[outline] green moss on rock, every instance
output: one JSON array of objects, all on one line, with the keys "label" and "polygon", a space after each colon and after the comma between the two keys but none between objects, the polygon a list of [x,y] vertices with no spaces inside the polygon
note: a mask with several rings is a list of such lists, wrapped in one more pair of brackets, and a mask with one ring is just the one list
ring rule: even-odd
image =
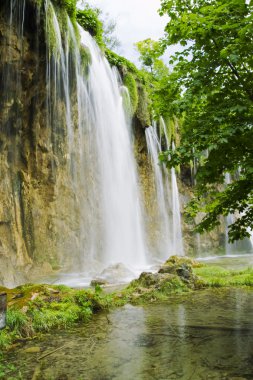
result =
[{"label": "green moss on rock", "polygon": [[53,5],[60,7],[67,11],[68,14],[71,19],[71,20],[75,20],[76,16],[76,6],[77,0],[52,0]]},{"label": "green moss on rock", "polygon": [[108,49],[105,49],[105,55],[107,59],[111,66],[113,66],[117,67],[122,76],[128,72],[132,73],[133,75],[134,73],[137,78],[140,74],[140,73],[134,64],[125,58]]},{"label": "green moss on rock", "polygon": [[131,115],[134,115],[137,109],[138,103],[138,93],[136,81],[134,77],[131,73],[127,73],[123,78],[123,84],[127,87],[129,94],[131,106],[131,110],[130,111]]},{"label": "green moss on rock", "polygon": [[148,94],[146,89],[144,85],[140,84],[138,86],[138,104],[136,112],[136,116],[140,123],[142,127],[147,127],[151,125],[150,106],[150,102],[148,98]]},{"label": "green moss on rock", "polygon": [[83,69],[85,73],[86,74],[87,74],[89,65],[91,64],[91,60],[92,60],[91,54],[89,48],[82,45],[80,47],[80,52],[81,64]]}]

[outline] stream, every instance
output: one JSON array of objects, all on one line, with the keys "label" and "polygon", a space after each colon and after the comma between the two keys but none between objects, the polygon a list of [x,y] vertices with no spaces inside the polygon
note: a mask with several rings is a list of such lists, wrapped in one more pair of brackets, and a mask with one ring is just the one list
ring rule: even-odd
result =
[{"label": "stream", "polygon": [[[165,303],[156,303],[145,306],[134,306],[130,305],[97,315],[88,323],[70,330],[62,331],[54,331],[40,339],[31,341],[14,352],[7,355],[6,364],[15,366],[17,379],[48,380],[86,379],[91,380],[137,380],[141,379],[170,380],[178,379],[187,380],[209,379],[222,380],[234,380],[253,379],[253,327],[252,323],[253,309],[253,290],[242,289],[205,290],[183,295],[173,296]],[[9,379],[14,379],[13,374]]]}]

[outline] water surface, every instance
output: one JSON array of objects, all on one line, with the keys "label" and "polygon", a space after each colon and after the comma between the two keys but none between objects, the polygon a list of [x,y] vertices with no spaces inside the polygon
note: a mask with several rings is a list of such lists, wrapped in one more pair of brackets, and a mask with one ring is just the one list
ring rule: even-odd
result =
[{"label": "water surface", "polygon": [[[196,380],[201,379],[232,380],[253,379],[253,291],[245,289],[232,289],[228,290],[211,290],[196,292],[182,296],[174,296],[164,304],[153,304],[142,307],[127,306],[115,310],[107,314],[103,313],[98,315],[85,326],[76,328],[69,331],[56,331],[39,341],[30,342],[24,347],[9,356],[8,361],[16,366],[21,372],[24,379],[76,379],[99,380],[115,379],[120,380],[146,379],[165,380],[169,379]],[[36,354],[27,353],[26,349],[32,346],[39,346],[42,351]],[[42,356],[53,351],[58,348],[60,349],[39,360]]]}]

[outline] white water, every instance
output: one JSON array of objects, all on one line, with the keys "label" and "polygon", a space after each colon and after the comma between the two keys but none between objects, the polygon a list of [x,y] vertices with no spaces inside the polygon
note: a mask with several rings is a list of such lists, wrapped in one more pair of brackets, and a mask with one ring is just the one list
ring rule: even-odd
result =
[{"label": "white water", "polygon": [[[157,248],[162,259],[166,259],[170,255],[175,254],[180,255],[184,254],[182,234],[179,195],[175,170],[173,167],[169,173],[165,167],[158,162],[158,154],[162,151],[161,140],[158,135],[157,125],[155,124],[146,129],[146,136],[147,144],[155,176],[155,180],[159,221],[159,228],[160,234]],[[161,117],[160,124],[160,135],[165,137],[165,149],[168,149],[170,144],[167,133],[165,123]]]},{"label": "white water", "polygon": [[[253,250],[253,236],[252,231],[250,231],[251,235],[249,239],[247,238],[230,243],[228,235],[229,227],[231,224],[235,223],[236,219],[236,215],[232,214],[228,214],[225,218],[225,249],[226,255],[235,255],[239,253],[237,252],[249,252]],[[231,184],[232,181],[231,176],[229,173],[225,173],[225,184],[227,185]]]},{"label": "white water", "polygon": [[91,111],[90,122],[93,123],[96,140],[93,143],[97,145],[98,157],[98,163],[100,174],[101,196],[100,203],[104,228],[103,235],[103,248],[104,252],[103,259],[106,264],[114,264],[120,261],[129,266],[139,267],[145,265],[145,254],[144,235],[142,229],[142,220],[135,162],[131,144],[131,131],[123,107],[117,72],[111,69],[108,62],[102,55],[94,42],[87,32],[81,30],[81,40],[83,44],[87,45],[91,53],[92,61],[89,71],[87,87],[89,100],[91,98]]},{"label": "white water", "polygon": [[[69,269],[78,268],[83,277],[89,279],[107,267],[121,263],[136,273],[141,271],[146,265],[146,252],[136,168],[131,141],[131,127],[127,116],[124,110],[120,84],[116,70],[112,70],[109,64],[101,53],[91,36],[80,27],[79,31],[82,45],[89,50],[91,57],[88,76],[82,66],[80,52],[73,28],[69,20],[63,44],[57,17],[51,4],[48,0],[47,5],[47,29],[53,28],[56,42],[54,49],[54,55],[48,52],[47,65],[47,73],[48,89],[47,93],[48,123],[52,129],[52,141],[56,154],[63,142],[53,139],[57,136],[54,132],[61,124],[67,127],[68,152],[66,158],[69,164],[71,180],[72,201],[70,207],[78,209],[79,217],[76,225],[79,230],[80,252],[72,254],[72,260],[68,259]],[[61,100],[65,107],[58,107]]]}]

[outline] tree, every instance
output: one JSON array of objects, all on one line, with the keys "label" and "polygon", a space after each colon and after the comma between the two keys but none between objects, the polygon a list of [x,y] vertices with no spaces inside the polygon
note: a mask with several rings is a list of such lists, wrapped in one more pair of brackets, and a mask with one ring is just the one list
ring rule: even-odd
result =
[{"label": "tree", "polygon": [[144,40],[136,43],[135,45],[140,55],[140,60],[144,67],[149,67],[151,72],[153,71],[154,65],[157,60],[163,53],[163,47],[162,47],[160,42],[159,41],[155,41],[149,38],[149,39]]},{"label": "tree", "polygon": [[[187,215],[194,218],[199,211],[205,212],[205,216],[197,227],[197,231],[212,230],[219,222],[219,216],[235,212],[239,217],[229,230],[230,242],[250,235],[253,224],[253,84],[253,9],[252,1],[236,0],[162,0],[160,14],[168,13],[170,20],[166,27],[166,35],[163,41],[164,48],[179,43],[183,49],[171,57],[170,63],[175,66],[162,91],[168,95],[161,97],[169,106],[169,110],[182,119],[181,144],[176,150],[163,153],[161,158],[169,167],[188,163],[194,159],[198,159],[197,184],[196,196],[188,206]],[[234,181],[226,187],[222,186],[226,171],[233,176]],[[203,155],[203,151],[208,151],[208,155]]]}]

